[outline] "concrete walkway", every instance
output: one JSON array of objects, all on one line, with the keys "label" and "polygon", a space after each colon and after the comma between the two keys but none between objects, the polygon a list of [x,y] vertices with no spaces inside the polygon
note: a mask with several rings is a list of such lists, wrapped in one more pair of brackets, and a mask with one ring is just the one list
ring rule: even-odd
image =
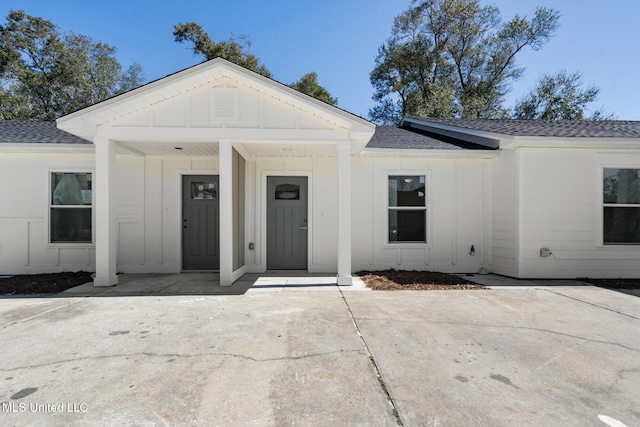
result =
[{"label": "concrete walkway", "polygon": [[[640,426],[637,395],[640,388],[640,297],[588,286],[525,287],[487,290],[375,292],[356,287],[338,288],[329,276],[247,276],[231,294],[195,294],[215,278],[202,275],[148,278],[123,276],[122,284],[86,298],[79,288],[61,298],[0,299],[0,425],[80,425],[327,426],[382,426],[389,425],[420,426]],[[140,292],[143,286],[154,286],[160,293]]]}]

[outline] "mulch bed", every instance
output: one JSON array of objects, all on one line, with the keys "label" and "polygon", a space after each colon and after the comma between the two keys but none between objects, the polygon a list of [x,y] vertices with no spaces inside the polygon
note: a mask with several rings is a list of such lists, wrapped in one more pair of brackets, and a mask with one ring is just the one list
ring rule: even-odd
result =
[{"label": "mulch bed", "polygon": [[362,271],[357,273],[362,279],[368,287],[374,290],[464,290],[487,289],[489,288],[466,279],[453,275],[444,273],[425,271],[407,271],[386,270],[382,271]]},{"label": "mulch bed", "polygon": [[92,281],[90,272],[79,271],[81,272],[69,272],[46,274],[24,275],[17,275],[0,279],[0,295],[18,295],[41,294],[51,294],[58,293],[73,287]]}]

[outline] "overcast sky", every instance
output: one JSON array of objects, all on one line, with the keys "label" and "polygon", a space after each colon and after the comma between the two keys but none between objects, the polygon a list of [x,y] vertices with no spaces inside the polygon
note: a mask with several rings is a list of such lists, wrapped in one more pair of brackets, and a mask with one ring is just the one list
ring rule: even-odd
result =
[{"label": "overcast sky", "polygon": [[[192,54],[187,45],[173,42],[173,24],[195,20],[216,40],[228,39],[230,35],[246,35],[252,39],[251,50],[270,70],[276,80],[289,84],[310,71],[317,71],[320,81],[339,102],[337,106],[364,117],[373,104],[369,74],[373,67],[378,48],[389,35],[394,16],[409,7],[411,0],[324,0],[318,3],[288,0],[246,0],[231,2],[208,0],[167,1],[163,0],[113,0],[98,2],[83,0],[0,0],[0,11],[3,23],[10,9],[22,9],[29,14],[50,20],[64,31],[73,31],[117,47],[119,60],[125,67],[136,61],[143,66],[147,80],[154,80],[201,62],[202,58]],[[560,28],[553,39],[538,52],[527,51],[518,57],[518,65],[526,68],[525,75],[515,84],[507,103],[509,107],[545,73],[562,70],[583,72],[583,82],[597,85],[601,90],[597,105],[619,119],[640,120],[640,83],[637,77],[640,61],[640,0],[497,0],[481,2],[498,6],[505,21],[517,14],[533,16],[536,6],[552,7],[561,13]]]}]

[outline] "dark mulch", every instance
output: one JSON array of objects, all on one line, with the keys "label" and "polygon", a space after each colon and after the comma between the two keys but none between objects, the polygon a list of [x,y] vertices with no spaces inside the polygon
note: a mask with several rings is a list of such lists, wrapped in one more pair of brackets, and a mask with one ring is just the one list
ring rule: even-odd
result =
[{"label": "dark mulch", "polygon": [[357,273],[362,279],[368,287],[374,290],[452,290],[489,289],[484,286],[463,278],[453,275],[444,273],[425,271],[407,271],[386,270],[382,271],[362,271]]},{"label": "dark mulch", "polygon": [[40,294],[49,294],[58,293],[70,288],[92,281],[90,272],[79,271],[81,272],[69,272],[46,274],[24,275],[17,275],[5,278],[0,278],[0,295],[17,295]]},{"label": "dark mulch", "polygon": [[589,283],[595,286],[611,289],[640,289],[640,279],[600,279],[580,278],[577,280]]}]

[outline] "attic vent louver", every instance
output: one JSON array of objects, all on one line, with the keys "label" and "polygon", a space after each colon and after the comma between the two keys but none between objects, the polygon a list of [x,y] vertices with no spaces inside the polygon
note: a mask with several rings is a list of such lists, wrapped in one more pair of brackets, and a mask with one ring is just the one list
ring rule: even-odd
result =
[{"label": "attic vent louver", "polygon": [[237,88],[214,88],[211,92],[211,120],[214,122],[235,122],[239,121],[239,93]]}]

